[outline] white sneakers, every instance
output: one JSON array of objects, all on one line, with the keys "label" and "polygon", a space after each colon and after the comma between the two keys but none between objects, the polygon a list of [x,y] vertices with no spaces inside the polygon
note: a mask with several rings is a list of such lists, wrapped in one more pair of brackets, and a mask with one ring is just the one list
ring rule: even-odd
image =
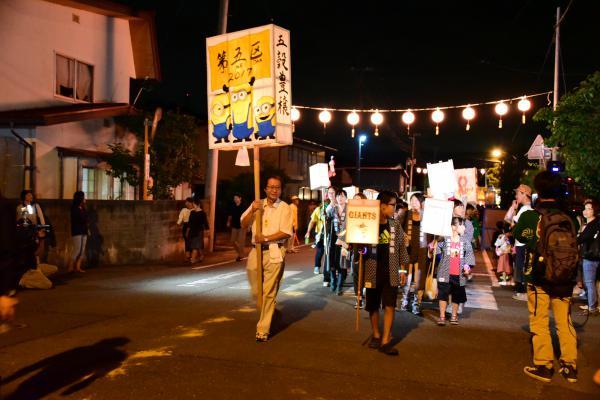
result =
[{"label": "white sneakers", "polygon": [[515,293],[512,297],[514,300],[527,301],[527,294],[525,293]]}]

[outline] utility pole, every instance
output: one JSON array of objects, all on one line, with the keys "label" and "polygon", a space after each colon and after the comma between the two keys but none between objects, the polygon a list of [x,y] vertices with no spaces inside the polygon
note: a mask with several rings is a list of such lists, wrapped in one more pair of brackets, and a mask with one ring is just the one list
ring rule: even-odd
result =
[{"label": "utility pole", "polygon": [[[556,110],[559,97],[559,73],[560,51],[560,7],[557,7],[556,15],[555,34],[555,39],[554,76],[553,99],[553,111]],[[551,157],[552,161],[557,160],[556,147],[551,148]],[[545,162],[545,158],[543,161]]]},{"label": "utility pole", "polygon": [[[205,181],[205,197],[209,199],[209,242],[208,247],[210,252],[214,251],[216,199],[217,187],[217,180],[219,161],[219,149],[210,150],[209,148],[207,159],[207,171]],[[220,5],[219,34],[223,34],[227,33],[228,9],[228,0],[221,0]]]},{"label": "utility pole", "polygon": [[148,200],[148,184],[150,176],[150,163],[149,148],[148,129],[150,125],[150,121],[147,117],[144,120],[144,175],[142,187],[142,200]]},{"label": "utility pole", "polygon": [[414,131],[411,135],[412,144],[411,149],[410,167],[409,176],[409,190],[407,191],[412,191],[413,185],[413,176],[414,166],[416,161],[415,157],[416,145],[416,136],[420,136],[420,134],[415,132]]}]

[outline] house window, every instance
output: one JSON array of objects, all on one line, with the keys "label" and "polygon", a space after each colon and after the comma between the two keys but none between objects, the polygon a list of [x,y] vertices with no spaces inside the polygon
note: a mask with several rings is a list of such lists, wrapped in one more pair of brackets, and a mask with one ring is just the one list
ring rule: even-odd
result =
[{"label": "house window", "polygon": [[55,94],[62,97],[68,98],[74,101],[93,102],[93,87],[94,67],[78,60],[56,54],[56,61]]},{"label": "house window", "polygon": [[85,199],[98,200],[135,200],[135,190],[124,179],[123,183],[119,178],[114,178],[107,174],[105,170],[100,168],[83,166],[81,172],[80,188],[85,194]]},{"label": "house window", "polygon": [[85,198],[90,199],[96,199],[96,175],[97,170],[94,168],[84,167],[82,168],[81,183],[81,190],[85,193]]}]

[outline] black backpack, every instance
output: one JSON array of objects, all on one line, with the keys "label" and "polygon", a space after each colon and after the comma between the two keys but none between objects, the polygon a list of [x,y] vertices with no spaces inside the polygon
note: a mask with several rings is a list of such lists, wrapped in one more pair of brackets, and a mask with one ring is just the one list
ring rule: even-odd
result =
[{"label": "black backpack", "polygon": [[537,210],[541,217],[537,228],[539,240],[536,245],[535,261],[544,265],[544,271],[543,280],[547,283],[553,285],[566,285],[574,282],[576,277],[579,255],[577,243],[576,228],[573,221],[568,215],[561,211],[541,208]]}]

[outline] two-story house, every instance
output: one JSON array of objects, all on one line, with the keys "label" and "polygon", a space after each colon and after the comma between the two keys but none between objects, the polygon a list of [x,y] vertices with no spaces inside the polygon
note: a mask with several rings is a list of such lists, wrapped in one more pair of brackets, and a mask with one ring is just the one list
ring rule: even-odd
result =
[{"label": "two-story house", "polygon": [[136,199],[135,190],[105,174],[106,164],[103,160],[110,152],[108,145],[119,141],[130,147],[135,145],[135,137],[123,132],[115,125],[114,117],[132,112],[129,104],[131,79],[160,79],[160,69],[156,39],[154,16],[150,13],[138,13],[130,7],[102,0],[97,2],[67,0],[2,0],[0,4],[0,126],[0,191],[7,197],[17,197],[23,188],[32,188],[40,198],[53,199],[71,198],[75,190],[83,190],[89,199]]}]

